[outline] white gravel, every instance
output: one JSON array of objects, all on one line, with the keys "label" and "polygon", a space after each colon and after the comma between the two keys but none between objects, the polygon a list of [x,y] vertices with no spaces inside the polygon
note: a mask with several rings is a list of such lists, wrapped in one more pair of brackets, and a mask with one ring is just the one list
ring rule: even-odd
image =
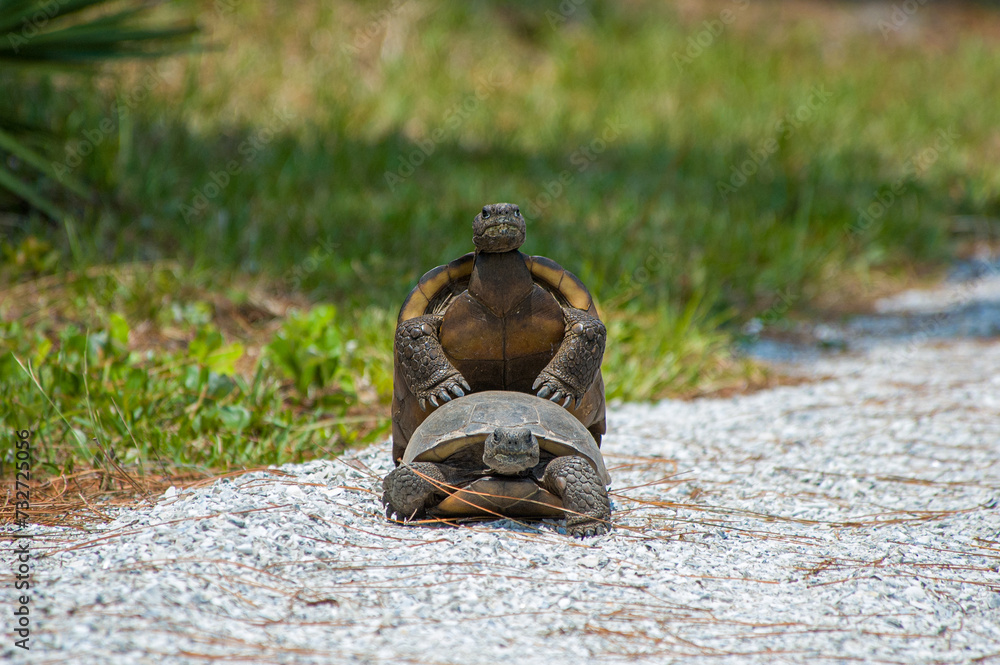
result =
[{"label": "white gravel", "polygon": [[613,479],[616,530],[609,536],[578,542],[558,534],[556,521],[531,527],[508,521],[440,528],[396,526],[382,517],[379,479],[390,469],[388,443],[334,460],[282,467],[283,474],[253,473],[197,490],[167,493],[156,506],[123,511],[114,522],[88,532],[36,528],[34,577],[31,652],[13,648],[9,630],[1,651],[3,661],[41,663],[351,663],[402,662],[442,664],[628,662],[647,663],[811,663],[820,662],[963,663],[1000,661],[1000,278],[988,273],[956,305],[939,292],[901,297],[883,305],[888,317],[939,316],[933,335],[915,335],[855,322],[838,331],[850,352],[810,359],[812,381],[740,397],[614,407],[604,450]]}]

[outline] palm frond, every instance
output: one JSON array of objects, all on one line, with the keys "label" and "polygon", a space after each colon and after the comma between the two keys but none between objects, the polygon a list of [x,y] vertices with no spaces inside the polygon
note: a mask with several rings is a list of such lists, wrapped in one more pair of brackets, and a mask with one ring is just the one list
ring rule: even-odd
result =
[{"label": "palm frond", "polygon": [[[199,30],[192,22],[164,26],[148,16],[152,8],[161,3],[133,0],[0,0],[0,33],[7,36],[0,41],[0,67],[11,72],[41,67],[87,73],[103,62],[126,58],[153,58],[194,49],[193,38]],[[48,216],[58,220],[66,217],[66,212],[43,195],[37,186],[16,175],[7,164],[6,156],[12,156],[70,192],[86,197],[89,193],[85,184],[67,174],[56,174],[51,161],[29,148],[18,134],[19,119],[0,117],[0,189],[6,190]],[[35,75],[45,75],[45,71],[36,71]]]}]

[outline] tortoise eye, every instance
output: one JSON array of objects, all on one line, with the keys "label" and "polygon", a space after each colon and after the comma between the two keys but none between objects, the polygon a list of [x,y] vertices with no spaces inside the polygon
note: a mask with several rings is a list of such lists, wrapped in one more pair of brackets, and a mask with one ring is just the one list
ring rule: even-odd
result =
[{"label": "tortoise eye", "polygon": [[485,219],[489,218],[490,214],[489,210],[485,207],[484,207],[482,211],[482,218]]}]

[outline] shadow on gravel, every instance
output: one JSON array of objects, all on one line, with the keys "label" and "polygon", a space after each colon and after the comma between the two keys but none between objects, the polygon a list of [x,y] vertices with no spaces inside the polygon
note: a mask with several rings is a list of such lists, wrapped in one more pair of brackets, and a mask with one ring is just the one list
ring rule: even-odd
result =
[{"label": "shadow on gravel", "polygon": [[935,288],[908,290],[875,302],[875,313],[860,315],[838,323],[818,323],[810,322],[793,324],[791,329],[765,335],[748,346],[745,352],[761,360],[776,362],[808,362],[830,352],[854,351],[884,346],[898,347],[901,351],[912,350],[916,344],[964,338],[991,341],[1000,338],[1000,259],[961,262],[953,268],[951,278]]}]

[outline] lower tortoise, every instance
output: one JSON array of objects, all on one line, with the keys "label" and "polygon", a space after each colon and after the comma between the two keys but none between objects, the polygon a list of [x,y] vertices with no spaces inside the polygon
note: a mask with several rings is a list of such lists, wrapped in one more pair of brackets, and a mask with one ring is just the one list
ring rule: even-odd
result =
[{"label": "lower tortoise", "polygon": [[389,518],[394,514],[405,520],[424,515],[459,517],[467,516],[558,517],[566,516],[567,533],[577,537],[603,534],[610,529],[610,504],[606,488],[611,480],[594,437],[571,413],[551,401],[531,395],[508,391],[484,391],[452,400],[431,413],[412,434],[400,465],[385,477],[383,501]]}]

